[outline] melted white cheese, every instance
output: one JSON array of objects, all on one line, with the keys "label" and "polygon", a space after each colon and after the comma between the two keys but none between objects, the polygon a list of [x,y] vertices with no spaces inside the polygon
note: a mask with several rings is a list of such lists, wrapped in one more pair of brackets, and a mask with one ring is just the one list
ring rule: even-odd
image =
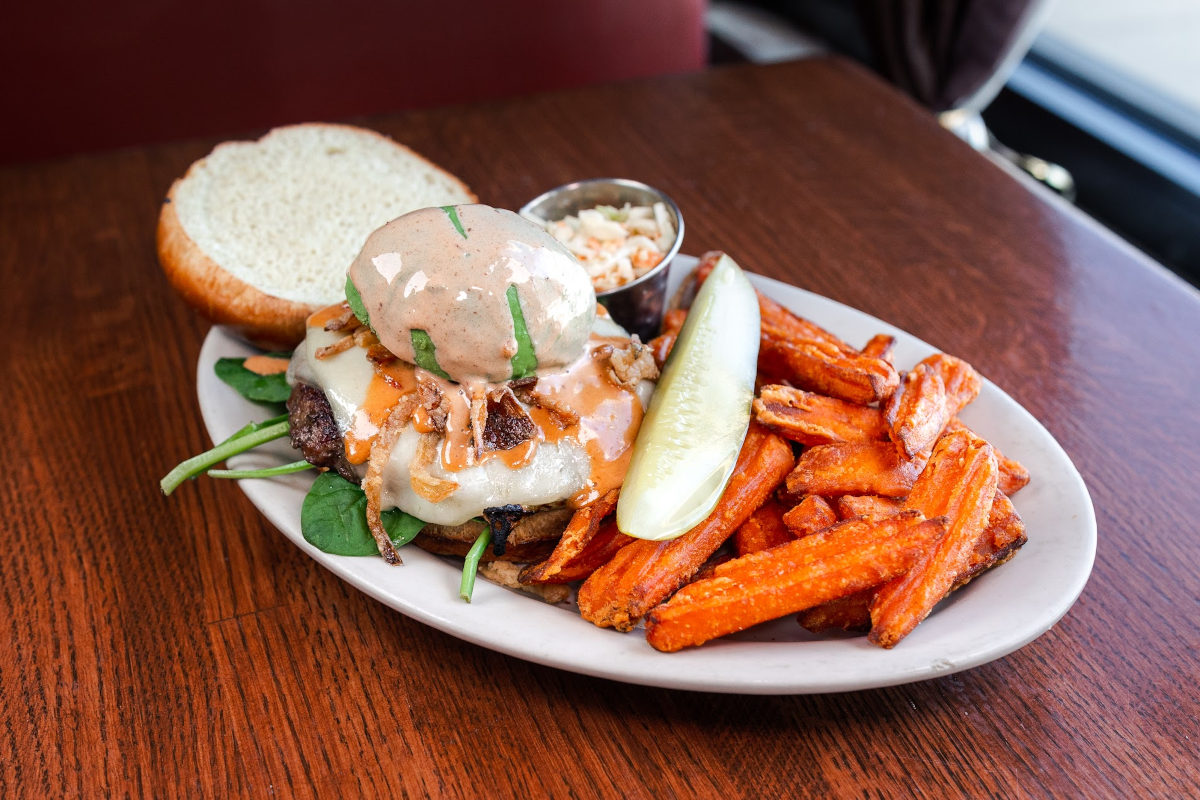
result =
[{"label": "melted white cheese", "polygon": [[[412,489],[409,468],[421,435],[410,425],[401,435],[391,453],[384,475],[382,498],[384,508],[398,508],[425,521],[445,525],[458,525],[481,515],[485,508],[515,503],[532,508],[565,500],[580,492],[587,484],[592,466],[583,445],[568,439],[555,443],[541,442],[527,466],[512,470],[499,458],[457,471],[445,470],[439,457],[427,469],[432,476],[456,482],[460,487],[440,502],[433,503],[417,495]],[[321,359],[314,357],[317,350],[338,340],[343,335],[310,326],[305,341],[296,349],[289,371],[289,382],[307,382],[325,391],[336,423],[343,434],[350,429],[356,411],[365,401],[374,370],[363,348],[352,347],[338,354]],[[593,330],[602,335],[626,335],[622,328],[604,317],[597,317]],[[644,408],[654,385],[645,381],[637,392]],[[366,475],[366,464],[357,467],[360,478]]]}]

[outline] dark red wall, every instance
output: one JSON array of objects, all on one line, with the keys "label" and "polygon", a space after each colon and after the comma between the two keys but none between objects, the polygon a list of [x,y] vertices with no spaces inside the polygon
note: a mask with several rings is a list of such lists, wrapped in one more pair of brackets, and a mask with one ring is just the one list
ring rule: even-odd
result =
[{"label": "dark red wall", "polygon": [[482,100],[588,83],[702,68],[705,60],[704,0],[555,0],[402,2],[253,0],[105,2],[11,0],[0,14],[0,163],[195,136],[232,135],[290,121],[327,120],[411,108]]}]

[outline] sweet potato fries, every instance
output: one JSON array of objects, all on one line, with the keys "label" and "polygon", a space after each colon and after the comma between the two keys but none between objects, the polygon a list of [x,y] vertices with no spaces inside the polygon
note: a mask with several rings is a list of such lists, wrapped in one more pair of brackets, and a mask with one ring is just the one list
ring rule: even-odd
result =
[{"label": "sweet potato fries", "polygon": [[944,537],[943,520],[924,520],[920,512],[907,511],[876,522],[861,518],[842,521],[822,531],[773,549],[735,559],[717,567],[712,578],[691,584],[651,612],[645,628],[648,642],[658,650],[673,651],[743,629],[762,622],[829,602],[911,573],[910,567]]},{"label": "sweet potato fries", "polygon": [[592,573],[580,588],[578,595],[579,609],[584,618],[600,626],[629,630],[651,609],[689,581],[706,561],[770,496],[793,465],[792,450],[785,440],[762,427],[752,423],[725,491],[712,513],[696,527],[676,539],[661,542],[637,540],[618,551],[612,560]]},{"label": "sweet potato fries", "polygon": [[[1029,482],[1029,472],[959,421],[957,415],[980,394],[981,378],[966,361],[939,352],[900,372],[893,359],[894,337],[879,333],[858,349],[759,293],[761,328],[758,386],[751,425],[731,479],[711,516],[675,541],[637,541],[618,532],[608,516],[617,502],[614,494],[578,511],[551,557],[521,572],[522,583],[581,582],[577,600],[582,616],[597,625],[627,631],[644,621],[648,643],[659,650],[674,651],[794,613],[808,631],[866,631],[869,641],[889,649],[906,637],[949,593],[1013,556],[1026,540],[1024,525],[1009,497]],[[652,346],[658,359],[666,359],[685,314],[675,311]],[[694,277],[702,282],[720,254],[703,257]]]}]

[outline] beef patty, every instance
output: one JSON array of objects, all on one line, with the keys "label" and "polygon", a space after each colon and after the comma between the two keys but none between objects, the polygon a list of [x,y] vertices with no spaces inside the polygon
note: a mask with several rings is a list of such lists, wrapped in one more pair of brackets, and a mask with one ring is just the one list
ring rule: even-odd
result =
[{"label": "beef patty", "polygon": [[335,470],[343,477],[356,485],[362,481],[346,458],[343,436],[339,430],[326,395],[322,390],[309,384],[297,383],[293,389],[286,404],[289,416],[291,446],[301,451],[306,461],[318,467]]},{"label": "beef patty", "polygon": [[[360,485],[361,478],[346,458],[343,436],[336,423],[327,397],[320,388],[304,383],[296,383],[287,402],[291,444],[314,466],[333,470],[355,485]],[[574,513],[570,508],[558,507],[531,510],[514,523],[506,536],[498,537],[484,554],[483,561],[501,560],[523,562],[540,560],[548,556]],[[486,524],[478,520],[471,520],[458,526],[427,525],[413,542],[429,552],[448,555],[465,555]]]}]

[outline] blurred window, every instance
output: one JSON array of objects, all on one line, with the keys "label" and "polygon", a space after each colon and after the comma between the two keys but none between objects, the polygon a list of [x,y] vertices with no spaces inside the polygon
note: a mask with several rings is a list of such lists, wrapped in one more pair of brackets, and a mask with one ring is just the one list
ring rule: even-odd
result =
[{"label": "blurred window", "polygon": [[1077,205],[1193,283],[1200,285],[1200,148],[1200,0],[1050,0],[1039,34],[1026,58],[1010,77],[1005,89],[982,115],[998,139],[1013,149],[1064,166],[1074,178]]},{"label": "blurred window", "polygon": [[1067,68],[1128,103],[1162,118],[1163,122],[1200,140],[1200,2],[1193,0],[1054,0],[1035,48],[1042,57],[1059,60]]}]

